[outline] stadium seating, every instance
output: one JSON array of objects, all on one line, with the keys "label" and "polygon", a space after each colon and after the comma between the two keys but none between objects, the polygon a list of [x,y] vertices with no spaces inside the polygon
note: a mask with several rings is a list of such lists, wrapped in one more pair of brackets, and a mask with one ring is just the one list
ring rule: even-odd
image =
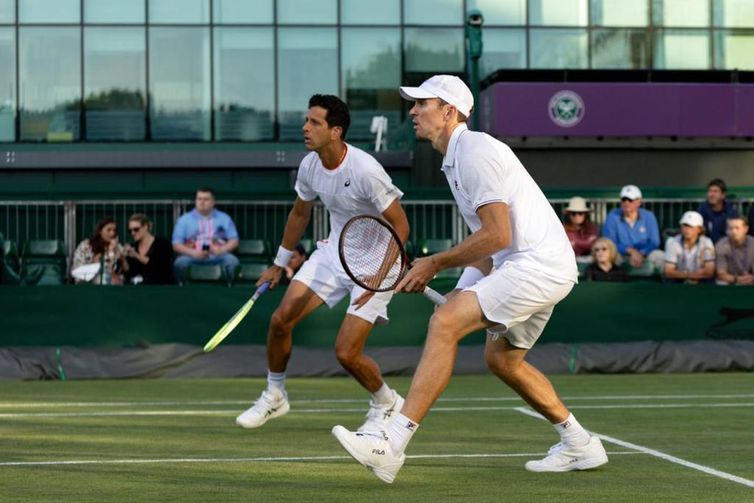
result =
[{"label": "stadium seating", "polygon": [[2,267],[3,271],[1,278],[3,284],[20,284],[19,271],[19,261],[16,243],[11,240],[4,240],[2,244],[0,265]]},{"label": "stadium seating", "polygon": [[64,244],[59,240],[32,240],[25,242],[22,249],[20,274],[25,284],[34,285],[60,285],[65,284],[66,272],[66,258]]},{"label": "stadium seating", "polygon": [[257,239],[245,239],[239,241],[239,245],[235,253],[238,258],[240,263],[235,280],[242,282],[255,282],[266,269],[271,265],[272,261],[269,244],[265,240]]},{"label": "stadium seating", "polygon": [[230,285],[231,279],[226,277],[221,264],[192,264],[188,270],[187,279],[189,284],[198,283],[210,283]]},{"label": "stadium seating", "polygon": [[[421,257],[427,256],[446,250],[452,247],[453,243],[451,239],[428,239],[420,242],[417,256]],[[459,267],[442,270],[437,276],[438,279],[445,278],[458,278],[461,276],[463,269]]]},{"label": "stadium seating", "polygon": [[641,267],[635,268],[626,263],[626,267],[630,278],[631,276],[631,280],[655,280],[659,279],[659,274],[655,267],[649,260],[645,260]]}]

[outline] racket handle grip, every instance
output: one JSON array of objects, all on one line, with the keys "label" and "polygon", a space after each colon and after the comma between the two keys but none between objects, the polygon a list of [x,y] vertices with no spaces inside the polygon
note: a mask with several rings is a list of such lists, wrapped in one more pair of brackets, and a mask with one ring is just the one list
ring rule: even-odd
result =
[{"label": "racket handle grip", "polygon": [[437,305],[441,305],[447,302],[447,299],[441,294],[435,290],[427,286],[423,292],[423,293],[427,298]]},{"label": "racket handle grip", "polygon": [[255,299],[265,292],[266,292],[270,285],[270,283],[268,282],[264,282],[263,284],[259,286],[255,292],[254,297]]}]

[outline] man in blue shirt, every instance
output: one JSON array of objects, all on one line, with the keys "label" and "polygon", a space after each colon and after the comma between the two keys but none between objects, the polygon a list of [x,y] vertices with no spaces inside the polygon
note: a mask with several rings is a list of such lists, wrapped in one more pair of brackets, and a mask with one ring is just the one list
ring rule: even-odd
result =
[{"label": "man in blue shirt", "polygon": [[652,212],[641,208],[642,196],[640,189],[634,185],[627,185],[620,190],[621,206],[611,211],[606,218],[602,232],[603,236],[610,239],[615,243],[620,254],[625,257],[633,268],[641,268],[646,260],[654,265],[656,270],[661,270],[664,264],[664,253],[659,249],[660,241],[660,234],[656,218]]},{"label": "man in blue shirt", "polygon": [[177,282],[181,284],[185,281],[186,271],[191,264],[221,264],[228,279],[233,278],[240,261],[231,253],[239,244],[238,234],[234,223],[229,215],[214,208],[215,204],[215,192],[210,188],[204,187],[197,190],[194,209],[180,217],[176,223],[173,233],[172,242],[173,248],[177,255],[174,265],[174,274]]},{"label": "man in blue shirt", "polygon": [[727,220],[739,216],[738,212],[734,206],[726,199],[727,187],[725,183],[722,179],[716,178],[709,182],[707,188],[707,199],[699,207],[697,211],[703,216],[705,233],[716,244],[721,238],[726,237],[727,225]]}]

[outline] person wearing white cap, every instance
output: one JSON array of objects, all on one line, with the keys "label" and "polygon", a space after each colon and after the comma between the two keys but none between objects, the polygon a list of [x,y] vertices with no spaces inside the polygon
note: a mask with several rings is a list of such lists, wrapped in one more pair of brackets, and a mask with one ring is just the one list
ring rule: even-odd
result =
[{"label": "person wearing white cap", "polygon": [[[414,102],[410,112],[417,137],[429,140],[435,149],[445,155],[441,166],[460,211],[472,234],[449,250],[414,261],[412,267],[395,290],[420,293],[439,271],[454,267],[467,266],[446,304],[437,308],[430,321],[425,347],[404,405],[382,431],[351,432],[340,426],[333,427],[333,434],[349,454],[385,482],[391,483],[404,463],[406,447],[420,423],[448,384],[452,374],[459,340],[480,328],[488,331],[484,357],[490,370],[518,393],[529,404],[552,423],[561,438],[544,459],[525,463],[526,469],[539,472],[558,472],[594,468],[609,461],[600,440],[586,431],[561,401],[549,380],[524,358],[541,334],[556,304],[568,295],[577,280],[578,274],[574,253],[561,222],[545,196],[508,146],[484,133],[470,131],[465,123],[474,108],[472,94],[462,80],[454,76],[436,75],[417,87],[400,87],[401,96]],[[468,266],[484,263],[483,270]]]},{"label": "person wearing white cap", "polygon": [[633,268],[641,268],[647,259],[657,271],[662,270],[664,265],[664,253],[659,249],[660,243],[660,234],[656,218],[652,212],[642,208],[642,192],[636,185],[625,185],[620,192],[621,206],[613,210],[608,214],[603,225],[602,235],[612,240],[616,245],[620,254],[625,257]]},{"label": "person wearing white cap", "polygon": [[592,260],[591,254],[592,246],[597,238],[599,233],[596,225],[590,221],[589,216],[591,211],[585,199],[576,195],[570,199],[568,204],[564,210],[564,227],[567,235],[576,255],[576,260],[581,263],[590,263]]},{"label": "person wearing white cap", "polygon": [[664,275],[668,280],[693,284],[712,280],[715,275],[715,252],[714,245],[711,239],[704,235],[704,220],[701,214],[695,211],[686,211],[680,220],[681,233],[666,242]]}]

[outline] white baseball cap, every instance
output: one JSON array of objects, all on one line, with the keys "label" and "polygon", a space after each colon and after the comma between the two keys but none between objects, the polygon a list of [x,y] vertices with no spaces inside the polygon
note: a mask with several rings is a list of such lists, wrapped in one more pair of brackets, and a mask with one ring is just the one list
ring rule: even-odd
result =
[{"label": "white baseball cap", "polygon": [[680,225],[688,225],[694,227],[704,227],[704,222],[703,218],[701,214],[695,211],[686,211],[682,216],[680,220]]},{"label": "white baseball cap", "polygon": [[471,91],[459,77],[450,75],[436,75],[424,81],[419,87],[413,87],[401,86],[399,89],[400,95],[405,99],[411,101],[422,99],[440,98],[454,107],[465,116],[469,117],[474,105],[474,100]]},{"label": "white baseball cap", "polygon": [[621,188],[620,195],[620,199],[627,198],[631,200],[641,199],[642,195],[641,191],[637,186],[633,185],[627,185]]}]

